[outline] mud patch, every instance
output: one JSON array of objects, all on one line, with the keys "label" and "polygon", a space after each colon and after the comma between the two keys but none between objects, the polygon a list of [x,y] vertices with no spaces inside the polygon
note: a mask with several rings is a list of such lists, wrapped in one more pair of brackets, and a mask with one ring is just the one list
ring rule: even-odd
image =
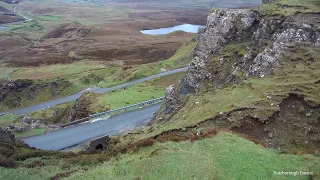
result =
[{"label": "mud patch", "polygon": [[257,119],[251,117],[247,117],[247,118],[243,120],[243,122],[240,127],[232,128],[231,130],[238,133],[245,134],[249,136],[259,138],[259,140],[263,140],[267,138],[268,136],[268,134],[264,129],[265,124],[262,123]]},{"label": "mud patch", "polygon": [[[320,152],[320,109],[312,104],[312,106],[305,101],[304,98],[294,94],[290,94],[288,98],[284,99],[279,105],[279,111],[274,112],[268,119],[263,120],[249,116],[238,120],[239,124],[235,123],[225,123],[232,118],[231,114],[224,117],[218,117],[215,119],[200,124],[200,127],[204,126],[217,126],[223,128],[227,128],[237,133],[239,133],[258,140],[264,143],[268,147],[274,148],[287,153],[305,153]],[[237,113],[244,112],[248,110],[243,109]]]}]

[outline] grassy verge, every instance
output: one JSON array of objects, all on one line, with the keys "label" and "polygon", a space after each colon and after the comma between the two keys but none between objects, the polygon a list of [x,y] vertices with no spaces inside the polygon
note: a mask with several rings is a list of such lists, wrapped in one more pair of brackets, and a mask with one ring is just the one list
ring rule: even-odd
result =
[{"label": "grassy verge", "polygon": [[9,125],[14,123],[14,122],[18,117],[17,115],[11,114],[7,114],[3,116],[0,116],[0,127],[5,127],[9,126]]},{"label": "grassy verge", "polygon": [[[178,143],[174,142],[161,143],[157,143],[153,146],[142,149],[138,152],[134,152],[119,156],[111,161],[86,172],[77,174],[68,179],[157,179],[160,177],[163,179],[254,179],[291,179],[297,177],[289,176],[277,176],[272,172],[287,171],[293,172],[297,171],[314,172],[313,179],[319,177],[320,167],[320,157],[308,155],[305,156],[280,154],[273,150],[266,149],[261,146],[232,134],[223,132],[219,132],[215,137],[193,142],[187,141]],[[310,176],[299,176],[299,179],[310,179]]]},{"label": "grassy verge", "polygon": [[20,133],[16,132],[14,132],[16,138],[23,138],[37,135],[44,134],[44,132],[47,130],[45,129],[31,129]]},{"label": "grassy verge", "polygon": [[124,89],[118,90],[114,92],[108,93],[105,94],[101,100],[102,101],[104,101],[108,103],[112,109],[121,107],[137,103],[164,96],[165,94],[165,88],[172,84],[178,80],[181,79],[184,74],[182,73],[166,76],[152,80],[151,81],[132,86],[129,87]]}]

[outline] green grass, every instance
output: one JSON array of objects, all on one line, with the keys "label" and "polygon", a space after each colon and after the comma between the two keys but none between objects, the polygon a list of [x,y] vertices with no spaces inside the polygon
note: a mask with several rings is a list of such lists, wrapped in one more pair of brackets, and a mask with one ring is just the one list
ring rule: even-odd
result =
[{"label": "green grass", "polygon": [[162,88],[157,88],[150,86],[146,87],[136,86],[132,86],[134,87],[130,87],[125,90],[117,90],[116,92],[110,93],[105,94],[101,100],[107,102],[111,107],[111,109],[113,109],[130,105],[140,102],[149,100],[155,98],[161,97],[164,96],[164,89]]},{"label": "green grass", "polygon": [[[97,103],[97,104],[101,104],[101,102],[105,102],[109,104],[110,108],[113,109],[126,106],[145,101],[164,96],[165,94],[165,88],[182,78],[183,74],[184,73],[179,73],[177,74],[169,75],[136,85],[131,86],[124,89],[120,89],[114,92],[107,93],[103,95],[103,96]],[[95,106],[94,104],[91,106]]]},{"label": "green grass", "polygon": [[[273,171],[306,171],[313,172],[315,179],[319,178],[320,166],[320,158],[316,156],[306,155],[305,156],[280,154],[274,150],[266,149],[245,139],[229,133],[220,132],[215,137],[193,142],[187,141],[178,143],[174,142],[158,143],[151,147],[145,148],[139,151],[121,155],[109,162],[85,172],[74,175],[68,179],[156,179],[223,179],[286,179],[290,180],[294,178],[301,179],[308,179],[311,177],[305,176],[294,177],[292,176],[277,176],[273,175]],[[150,156],[153,151],[157,151],[154,156]]]},{"label": "green grass", "polygon": [[35,67],[23,67],[11,74],[11,78],[14,79],[41,79],[59,77],[63,76],[67,76],[75,74],[79,74],[90,71],[106,68],[107,67],[103,64],[98,62],[82,60],[83,61],[78,61],[71,64],[57,64],[45,66]]},{"label": "green grass", "polygon": [[14,123],[14,121],[20,116],[15,115],[10,113],[11,114],[7,114],[3,116],[0,116],[0,127],[6,127]]},{"label": "green grass", "polygon": [[51,115],[58,110],[60,109],[69,108],[73,106],[75,102],[76,101],[72,101],[72,102],[65,103],[51,107],[43,110],[37,111],[27,114],[27,116],[35,119],[49,118],[53,116]]},{"label": "green grass", "polygon": [[7,180],[13,180],[30,179],[35,179],[33,180],[40,179],[38,180],[42,179],[38,177],[33,175],[29,175],[25,173],[20,173],[16,171],[18,170],[14,169],[11,169],[0,167],[0,179]]},{"label": "green grass", "polygon": [[3,63],[1,63],[0,66],[0,72],[1,72],[0,76],[0,80],[3,79],[7,80],[13,72],[19,69],[19,67],[10,67]]},{"label": "green grass", "polygon": [[37,21],[33,20],[29,21],[25,21],[18,24],[14,24],[10,25],[9,26],[8,30],[5,31],[16,31],[22,29],[28,29],[29,31],[32,30],[42,30],[43,28]]},{"label": "green grass", "polygon": [[299,11],[299,12],[306,13],[314,12],[315,13],[320,12],[320,6],[319,1],[315,0],[278,0],[274,3],[268,4],[262,4],[262,5],[258,7],[259,12],[264,16],[281,15],[287,16],[292,15]]},{"label": "green grass", "polygon": [[[111,109],[117,108],[130,105],[155,98],[164,96],[165,92],[165,88],[177,81],[185,74],[183,73],[178,73],[151,80],[152,81],[145,82],[122,89],[116,90],[116,91],[103,94],[99,94],[99,97],[91,104],[89,109],[94,113],[101,112],[101,107],[107,106]],[[70,102],[58,105],[42,110],[34,112],[27,114],[27,116],[36,119],[42,119],[41,123],[49,123],[54,124],[63,123],[67,122],[70,115],[71,109],[76,101],[72,101],[74,102]],[[56,114],[57,118],[51,118],[54,113]]]},{"label": "green grass", "polygon": [[31,164],[37,161],[46,164],[42,167],[28,168],[24,167],[20,167],[16,169],[11,169],[0,167],[0,179],[5,180],[20,180],[24,179],[33,180],[41,180],[48,179],[56,175],[57,174],[74,170],[82,168],[76,165],[72,167],[67,168],[63,168],[63,166],[64,160],[60,158],[55,156],[51,157],[45,157],[47,156],[41,158],[35,157],[37,158],[29,158],[23,161],[20,161],[20,165],[26,165]]},{"label": "green grass", "polygon": [[45,129],[31,129],[20,133],[16,132],[14,132],[16,138],[23,138],[37,135],[44,134],[44,132],[47,130]]}]

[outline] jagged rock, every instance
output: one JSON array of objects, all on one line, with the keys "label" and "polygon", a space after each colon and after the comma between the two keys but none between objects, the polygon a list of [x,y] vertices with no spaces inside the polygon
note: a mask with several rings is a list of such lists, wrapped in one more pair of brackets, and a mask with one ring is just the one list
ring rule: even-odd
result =
[{"label": "jagged rock", "polygon": [[165,113],[169,114],[173,112],[176,108],[175,109],[175,104],[177,104],[176,99],[177,101],[175,89],[174,85],[170,85],[170,86],[166,88],[165,97],[165,102],[166,106]]},{"label": "jagged rock", "polygon": [[221,50],[228,42],[233,41],[240,41],[251,37],[255,29],[256,28],[252,28],[257,24],[258,17],[255,13],[246,11],[246,10],[229,9],[227,10],[217,10],[210,14],[207,20],[207,24],[205,28],[199,31],[198,36],[198,44],[195,50],[195,56],[185,76],[182,81],[182,87],[190,92],[197,92],[202,86],[204,81],[212,79],[213,75],[208,65],[210,58]]},{"label": "jagged rock", "polygon": [[[222,9],[213,11],[208,18],[206,27],[200,30],[198,34],[198,44],[194,51],[194,57],[185,75],[172,92],[166,94],[166,103],[168,112],[180,104],[173,104],[178,102],[181,94],[195,93],[206,87],[213,88],[217,88],[227,83],[240,83],[244,78],[255,77],[264,77],[273,73],[274,69],[278,66],[282,56],[288,51],[289,47],[297,47],[307,45],[316,46],[320,46],[320,25],[318,19],[320,18],[318,14],[309,15],[307,14],[298,14],[286,17],[274,17],[260,16],[258,11],[230,9]],[[231,60],[226,57],[219,57],[215,63],[212,59],[219,56],[219,54],[228,43],[236,44],[240,42],[248,42],[247,53]],[[244,75],[237,78],[237,74]],[[224,69],[216,69],[220,67],[224,67]]]},{"label": "jagged rock", "polygon": [[41,125],[40,124],[39,122],[41,121],[28,117],[24,116],[20,118],[20,122],[23,124],[24,124],[25,127],[23,128],[21,128],[17,131],[23,131],[27,130],[31,128],[32,129],[37,128]]},{"label": "jagged rock", "polygon": [[30,126],[26,125],[19,126],[12,124],[8,127],[8,128],[12,130],[14,132],[24,132],[31,129]]},{"label": "jagged rock", "polygon": [[110,109],[108,105],[104,102],[99,103],[101,104],[96,104],[95,107],[91,107],[92,104],[97,103],[99,99],[101,96],[101,94],[97,94],[92,92],[85,92],[81,97],[77,99],[72,109],[70,118],[69,120],[71,121],[88,117],[90,114],[94,114],[94,113],[106,111]]},{"label": "jagged rock", "polygon": [[20,122],[21,122],[25,124],[32,124],[35,120],[29,117],[21,117]]},{"label": "jagged rock", "polygon": [[11,92],[18,92],[22,91],[25,88],[30,87],[28,86],[32,85],[32,81],[30,80],[15,80],[17,81],[13,81],[8,83],[0,88],[0,102],[2,102],[5,98],[6,95]]},{"label": "jagged rock", "polygon": [[0,141],[3,142],[10,143],[15,142],[15,137],[10,128],[8,128],[0,127]]},{"label": "jagged rock", "polygon": [[[255,43],[258,44],[264,39],[270,37],[273,42],[270,46],[268,46],[260,53],[253,59],[253,64],[249,67],[249,71],[246,76],[254,76],[263,77],[272,73],[274,69],[278,64],[279,59],[285,52],[288,46],[292,46],[301,44],[319,46],[315,40],[320,39],[320,29],[314,30],[311,24],[300,23],[296,22],[292,22],[291,19],[287,19],[282,22],[278,20],[261,21],[258,30],[254,33],[253,39],[256,40]],[[269,33],[275,31],[275,33],[271,34]]]}]

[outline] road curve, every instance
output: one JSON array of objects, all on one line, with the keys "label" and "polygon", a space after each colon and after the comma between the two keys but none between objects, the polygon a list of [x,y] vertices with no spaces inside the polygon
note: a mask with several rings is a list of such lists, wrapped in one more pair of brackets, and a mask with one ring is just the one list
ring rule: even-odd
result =
[{"label": "road curve", "polygon": [[90,122],[82,124],[75,125],[70,127],[57,130],[50,133],[38,136],[22,139],[25,142],[30,146],[45,150],[61,150],[66,148],[95,138],[104,135],[115,135],[133,129],[133,128],[142,126],[149,122],[152,118],[154,113],[160,108],[161,104],[157,104],[152,106],[146,107],[142,109],[137,110],[121,114],[104,120],[100,120],[95,122]]},{"label": "road curve", "polygon": [[23,15],[15,9],[17,9],[17,7],[16,5],[13,9],[15,13],[16,13],[25,19],[25,21],[29,21],[34,20]]},{"label": "road curve", "polygon": [[[127,87],[133,85],[143,82],[160,77],[178,73],[183,72],[185,72],[188,68],[189,67],[185,67],[183,68],[177,69],[169,71],[154,75],[150,76],[140,79],[126,83],[111,87],[107,88],[89,88],[81,91],[75,94],[65,97],[54,100],[49,101],[35,105],[19,109],[9,111],[10,113],[19,114],[24,114],[40,110],[45,109],[49,107],[73,101],[79,98],[83,93],[91,91],[97,93],[104,93]],[[0,112],[0,114],[3,113],[9,113],[7,112]]]}]

